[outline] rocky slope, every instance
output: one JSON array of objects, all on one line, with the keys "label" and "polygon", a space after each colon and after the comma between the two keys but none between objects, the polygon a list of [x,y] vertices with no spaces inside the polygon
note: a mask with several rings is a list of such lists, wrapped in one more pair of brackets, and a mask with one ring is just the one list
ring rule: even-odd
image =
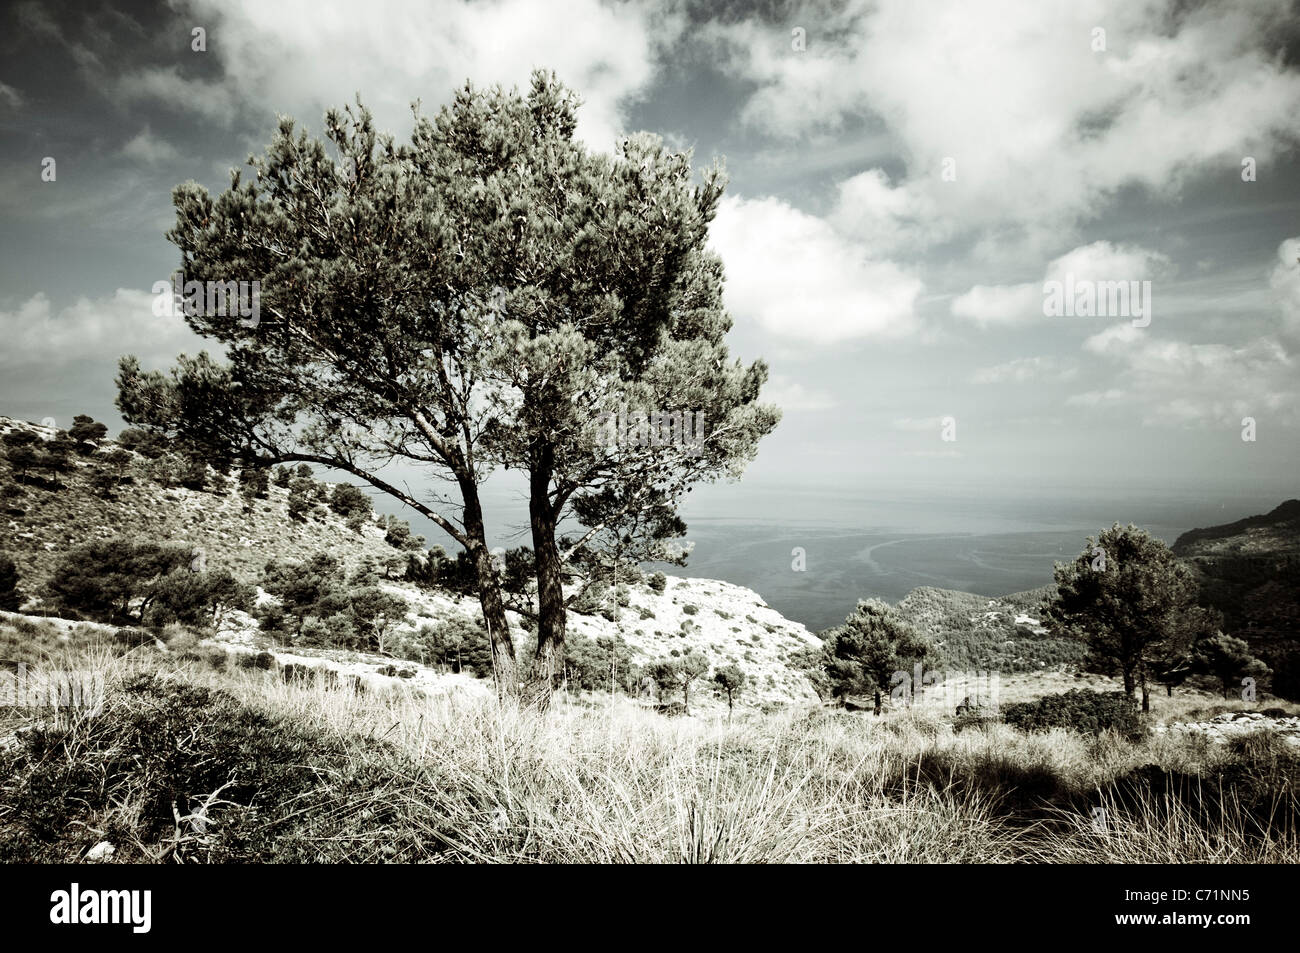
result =
[{"label": "rocky slope", "polygon": [[[325,507],[304,523],[288,518],[288,491],[271,485],[266,499],[244,502],[232,479],[222,491],[165,488],[145,477],[140,457],[132,463],[133,479],[106,495],[93,488],[92,478],[116,443],[105,439],[94,454],[73,458],[57,487],[21,486],[4,497],[1,545],[18,563],[22,588],[30,594],[27,611],[41,609],[40,591],[62,553],[83,542],[126,535],[158,542],[185,542],[205,552],[208,568],[226,567],[246,581],[255,582],[267,561],[302,560],[322,551],[337,557],[348,572],[367,558],[380,562],[398,552],[384,541],[385,531],[372,520],[356,532]],[[591,640],[619,634],[631,647],[634,662],[650,662],[695,650],[708,657],[712,668],[735,663],[746,673],[744,704],[763,705],[816,702],[816,694],[799,670],[786,662],[792,654],[821,642],[803,626],[784,618],[752,591],[720,581],[670,577],[661,594],[643,584],[629,587],[630,604],[620,608],[617,619],[570,613],[569,629]],[[233,653],[272,652],[280,665],[319,666],[339,677],[362,676],[378,685],[391,676],[373,676],[391,666],[410,674],[410,684],[437,691],[448,683],[437,673],[416,663],[339,650],[287,648],[269,643],[250,617],[236,612],[211,643]],[[386,580],[381,585],[407,602],[410,610],[395,635],[448,619],[478,617],[477,599]],[[521,656],[535,645],[515,613],[510,613],[513,637]],[[24,427],[49,440],[45,427],[0,417],[0,431]],[[10,470],[0,457],[0,483],[14,487]],[[709,692],[702,680],[693,701]]]}]

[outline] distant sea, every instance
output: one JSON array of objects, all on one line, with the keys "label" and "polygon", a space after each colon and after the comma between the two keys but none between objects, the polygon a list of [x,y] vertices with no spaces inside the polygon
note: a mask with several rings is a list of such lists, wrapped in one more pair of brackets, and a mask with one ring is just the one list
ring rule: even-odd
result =
[{"label": "distant sea", "polygon": [[[1085,540],[1116,522],[1133,523],[1171,544],[1188,529],[1221,524],[1270,510],[1299,491],[1274,488],[1177,491],[1164,487],[1082,489],[1049,485],[960,487],[913,484],[906,488],[854,489],[780,485],[745,479],[738,483],[701,486],[688,495],[681,511],[694,547],[686,567],[655,566],[678,576],[715,578],[753,589],[782,614],[816,632],[842,622],[860,598],[877,597],[895,603],[915,587],[931,586],[997,596],[1036,588],[1052,582],[1054,563],[1074,559],[1084,548]],[[526,502],[521,489],[494,484],[485,495],[491,545],[517,546],[528,543]],[[426,520],[415,519],[412,529],[453,550],[452,542]],[[805,550],[805,571],[792,569],[796,546]]]},{"label": "distant sea", "polygon": [[[930,586],[996,596],[1036,588],[1052,582],[1054,563],[1072,560],[1084,549],[1086,539],[1115,522],[1135,524],[1172,545],[1179,535],[1192,528],[1220,524],[1272,509],[1283,500],[1275,495],[1223,499],[1192,494],[1176,497],[1160,491],[1123,500],[1051,493],[943,495],[931,492],[888,496],[803,490],[796,488],[728,495],[725,487],[711,487],[683,508],[694,547],[686,568],[659,567],[672,574],[722,579],[758,591],[770,606],[815,632],[842,622],[859,598],[878,597],[894,603],[918,586]],[[805,551],[805,570],[794,570],[796,546]]]}]

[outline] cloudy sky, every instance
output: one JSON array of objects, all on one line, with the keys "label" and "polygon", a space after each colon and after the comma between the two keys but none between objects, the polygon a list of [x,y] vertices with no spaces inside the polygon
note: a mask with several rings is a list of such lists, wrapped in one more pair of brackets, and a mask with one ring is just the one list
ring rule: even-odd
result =
[{"label": "cloudy sky", "polygon": [[[405,137],[413,99],[431,111],[459,84],[525,84],[533,66],[553,68],[585,98],[580,134],[592,148],[608,149],[622,131],[650,129],[705,162],[724,156],[732,181],[712,238],[726,265],[734,352],[771,363],[770,397],[787,413],[746,477],[745,486],[994,487],[1006,492],[1149,489],[1296,496],[1300,443],[1300,13],[1280,0],[1227,3],[1061,0],[758,4],[561,2],[179,0],[98,5],[82,1],[11,4],[1,28],[0,413],[35,420],[87,412],[118,427],[111,380],[118,354],[132,351],[153,367],[202,346],[178,320],[153,316],[149,288],[174,270],[179,254],[165,240],[173,185],[192,178],[215,190],[270,138],[279,112],[320,131],[322,111],[361,95],[385,128]],[[1138,282],[1146,314],[1044,314],[1045,283]],[[1254,418],[1255,440],[1242,440],[1244,417]]]}]

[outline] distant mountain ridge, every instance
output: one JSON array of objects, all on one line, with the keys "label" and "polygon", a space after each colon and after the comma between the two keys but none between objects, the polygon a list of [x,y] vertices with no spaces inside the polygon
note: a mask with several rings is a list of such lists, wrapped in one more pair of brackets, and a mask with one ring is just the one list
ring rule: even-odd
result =
[{"label": "distant mountain ridge", "polygon": [[1300,697],[1300,500],[1290,499],[1266,514],[1249,517],[1226,524],[1188,531],[1179,537],[1172,549],[1192,571],[1201,587],[1201,603],[1223,612],[1225,631],[1246,641],[1273,671],[1268,683],[1274,693],[1290,698]]},{"label": "distant mountain ridge", "polygon": [[1227,524],[1189,530],[1178,537],[1172,548],[1176,556],[1185,557],[1212,554],[1225,547],[1213,545],[1227,543],[1241,552],[1259,552],[1263,553],[1300,552],[1300,499],[1292,499],[1284,502],[1268,513],[1244,518]]}]

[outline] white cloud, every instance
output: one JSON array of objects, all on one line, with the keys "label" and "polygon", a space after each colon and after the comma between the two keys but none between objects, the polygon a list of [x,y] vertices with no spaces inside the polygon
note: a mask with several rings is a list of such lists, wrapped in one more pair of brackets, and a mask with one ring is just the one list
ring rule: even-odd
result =
[{"label": "white cloud", "polygon": [[1115,404],[1124,400],[1127,396],[1126,392],[1118,388],[1109,388],[1111,389],[1089,391],[1078,394],[1072,395],[1066,399],[1067,405],[1088,408]]},{"label": "white cloud", "polygon": [[1062,382],[1071,380],[1077,376],[1077,368],[1066,365],[1054,358],[1043,356],[1016,359],[990,367],[978,369],[972,376],[972,382],[978,384],[1022,383],[1047,379]]},{"label": "white cloud", "polygon": [[146,127],[123,146],[122,152],[124,156],[148,164],[175,159],[179,157],[179,153],[171,143],[155,135]]},{"label": "white cloud", "polygon": [[982,327],[1023,323],[1037,317],[1042,318],[1043,293],[1041,284],[1027,283],[1014,285],[994,286],[976,285],[967,292],[953,299],[950,310],[954,316],[969,320]]},{"label": "white cloud", "polygon": [[156,99],[227,122],[240,110],[258,109],[268,118],[279,111],[316,126],[326,107],[350,104],[358,91],[383,128],[402,136],[410,127],[409,103],[419,98],[434,109],[468,80],[480,87],[498,83],[526,90],[533,67],[549,67],[584,97],[578,133],[592,145],[608,150],[622,128],[622,102],[647,85],[654,73],[654,45],[679,29],[675,18],[640,3],[605,4],[595,0],[574,0],[560,8],[524,0],[489,3],[448,2],[433,4],[380,0],[345,7],[300,0],[272,3],[254,0],[188,0],[187,7],[196,24],[206,26],[208,51],[192,55],[218,58],[224,72],[220,80],[211,83],[180,79],[173,70],[142,70],[127,76],[119,86],[123,97]]},{"label": "white cloud", "polygon": [[1124,387],[1073,395],[1067,403],[1088,407],[1119,403],[1148,424],[1239,426],[1242,416],[1267,417],[1289,427],[1300,421],[1300,387],[1296,375],[1296,362],[1278,341],[1265,337],[1240,345],[1213,343],[1196,344],[1159,338],[1126,323],[1107,328],[1084,341],[1084,349],[1117,365]]},{"label": "white cloud", "polygon": [[5,83],[0,82],[0,102],[9,108],[15,110],[19,109],[23,104],[23,98],[17,89]]},{"label": "white cloud", "polygon": [[1145,248],[1102,241],[1075,248],[1050,262],[1040,282],[989,286],[978,284],[952,301],[950,313],[982,327],[1028,323],[1035,320],[1044,320],[1044,285],[1049,281],[1129,282],[1147,280],[1166,272],[1168,261],[1165,256]]},{"label": "white cloud", "polygon": [[[1300,75],[1277,56],[1279,30],[1293,14],[1288,0],[1258,0],[1249,4],[1185,4],[1164,0],[1119,4],[1097,0],[1063,3],[860,0],[809,15],[807,51],[792,51],[787,31],[750,22],[713,24],[701,33],[730,72],[759,86],[741,113],[745,124],[782,141],[847,128],[847,120],[883,123],[907,164],[900,213],[920,211],[941,241],[947,225],[997,243],[1023,239],[1044,249],[1107,211],[1122,187],[1133,185],[1174,196],[1190,176],[1215,169],[1230,174],[1247,154],[1264,163],[1297,140],[1293,118],[1300,110]],[[878,209],[877,187],[844,190],[841,214],[848,218],[860,197],[870,219]],[[1091,30],[1105,26],[1108,49],[1094,53]],[[956,180],[946,182],[940,174],[945,157],[956,160]]]},{"label": "white cloud", "polygon": [[149,291],[118,288],[111,296],[94,300],[82,296],[63,309],[55,310],[45,293],[38,293],[12,309],[0,309],[0,338],[6,342],[0,353],[0,366],[12,368],[35,364],[58,366],[80,361],[113,362],[118,355],[133,353],[148,363],[170,362],[180,351],[206,346],[210,352],[217,347],[211,343],[203,344],[179,318],[157,316],[153,313],[154,297]]},{"label": "white cloud", "polygon": [[916,330],[915,302],[922,290],[922,281],[892,261],[873,259],[864,247],[838,233],[830,224],[774,198],[750,200],[731,196],[724,198],[710,233],[712,247],[721,255],[727,271],[726,300],[728,308],[741,318],[751,318],[771,334],[822,345],[867,337],[900,337]]}]

